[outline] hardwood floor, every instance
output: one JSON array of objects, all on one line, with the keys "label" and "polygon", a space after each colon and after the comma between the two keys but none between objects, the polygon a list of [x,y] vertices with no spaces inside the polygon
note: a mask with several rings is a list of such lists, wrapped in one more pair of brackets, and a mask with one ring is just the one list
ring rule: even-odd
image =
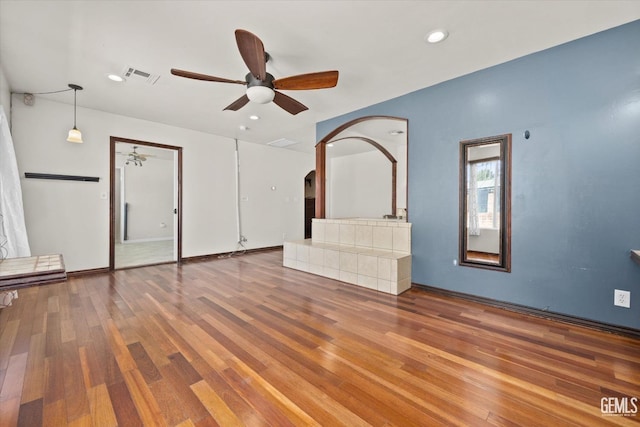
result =
[{"label": "hardwood floor", "polygon": [[467,259],[471,261],[475,261],[488,262],[497,264],[500,262],[500,258],[498,254],[494,254],[485,252],[471,251],[467,251]]},{"label": "hardwood floor", "polygon": [[[68,282],[23,289],[13,306],[0,310],[0,425],[191,426],[286,426],[313,425],[336,426],[432,426],[438,425],[487,426],[640,425],[640,414],[631,414],[640,396],[640,342],[633,339],[514,313],[413,288],[398,298],[281,267],[281,250],[180,266],[169,264],[70,278]],[[629,416],[605,415],[600,409],[621,411],[624,401]]]}]

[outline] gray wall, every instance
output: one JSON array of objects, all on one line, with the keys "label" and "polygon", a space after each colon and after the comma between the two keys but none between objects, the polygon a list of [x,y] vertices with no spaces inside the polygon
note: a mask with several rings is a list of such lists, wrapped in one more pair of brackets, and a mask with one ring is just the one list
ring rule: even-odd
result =
[{"label": "gray wall", "polygon": [[[629,251],[640,247],[640,20],[625,25],[418,91],[318,124],[317,135],[321,138],[341,123],[362,115],[383,114],[409,118],[409,219],[413,224],[413,282],[632,328],[640,329],[640,266],[630,259]],[[512,273],[505,273],[452,265],[458,250],[458,184],[459,140],[513,133],[512,192]],[[613,306],[614,288],[631,291],[631,310]],[[531,131],[531,139],[524,140],[524,130]]]}]

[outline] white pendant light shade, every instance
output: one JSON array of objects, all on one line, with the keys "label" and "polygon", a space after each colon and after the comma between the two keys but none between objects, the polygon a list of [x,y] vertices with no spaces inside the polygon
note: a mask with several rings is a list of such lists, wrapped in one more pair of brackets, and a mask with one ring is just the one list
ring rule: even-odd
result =
[{"label": "white pendant light shade", "polygon": [[83,89],[81,86],[73,84],[68,84],[69,87],[74,90],[74,124],[73,128],[69,131],[67,141],[75,143],[83,143],[81,132],[77,129],[76,124],[76,110],[77,106],[76,99],[77,91]]},{"label": "white pendant light shade", "polygon": [[275,93],[271,88],[264,86],[252,86],[247,89],[246,94],[250,101],[261,104],[265,104],[270,102],[274,99]]},{"label": "white pendant light shade", "polygon": [[81,132],[76,128],[75,127],[70,130],[69,131],[67,140],[68,142],[79,143],[83,143]]}]

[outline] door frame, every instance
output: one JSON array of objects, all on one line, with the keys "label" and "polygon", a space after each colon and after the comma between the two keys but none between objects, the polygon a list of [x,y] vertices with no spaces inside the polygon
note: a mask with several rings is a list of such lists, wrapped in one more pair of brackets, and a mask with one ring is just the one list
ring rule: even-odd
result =
[{"label": "door frame", "polygon": [[177,227],[175,237],[177,245],[176,252],[176,261],[179,265],[182,261],[182,147],[137,140],[112,136],[110,136],[110,187],[109,208],[110,212],[109,229],[109,271],[115,271],[115,236],[114,236],[116,216],[115,207],[115,191],[116,149],[116,143],[119,142],[141,146],[146,146],[170,150],[174,150],[177,155],[177,177],[175,176],[174,183],[177,184],[177,215]]}]

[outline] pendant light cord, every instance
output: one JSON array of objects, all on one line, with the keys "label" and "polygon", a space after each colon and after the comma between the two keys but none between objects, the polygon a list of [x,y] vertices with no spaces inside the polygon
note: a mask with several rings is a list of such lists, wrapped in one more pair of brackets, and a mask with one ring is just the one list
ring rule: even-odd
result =
[{"label": "pendant light cord", "polygon": [[73,88],[74,92],[74,129],[77,129],[76,122],[76,118],[77,100],[77,89]]},{"label": "pendant light cord", "polygon": [[12,94],[21,95],[43,95],[60,93],[70,91],[76,89],[69,88],[67,89],[60,90],[56,91],[42,92],[12,92]]}]

